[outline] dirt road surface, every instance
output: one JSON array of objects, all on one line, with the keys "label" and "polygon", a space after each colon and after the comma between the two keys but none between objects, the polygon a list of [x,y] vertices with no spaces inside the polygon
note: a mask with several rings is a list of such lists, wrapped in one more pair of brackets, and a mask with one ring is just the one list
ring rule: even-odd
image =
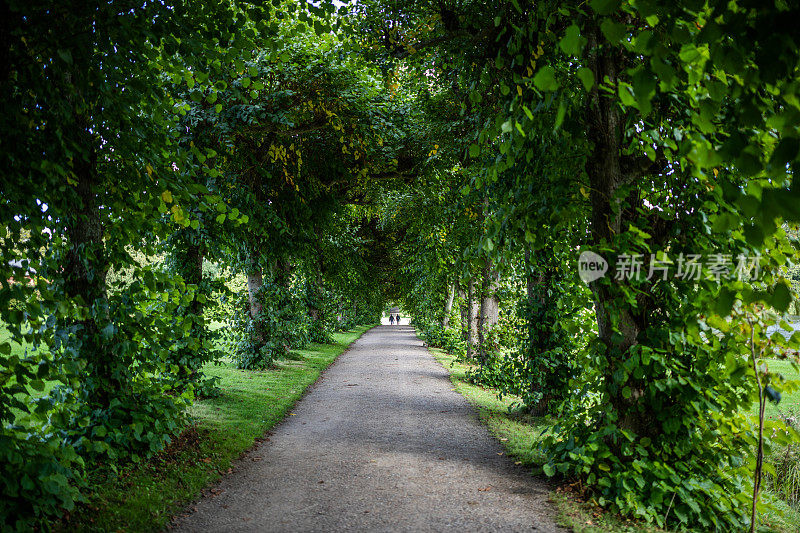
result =
[{"label": "dirt road surface", "polygon": [[478,419],[476,412],[452,387],[447,371],[431,356],[409,326],[379,326],[367,332],[329,368],[285,420],[235,466],[234,471],[172,524],[180,532],[359,531],[503,531],[562,531],[553,523],[553,510],[546,497],[551,489],[501,453],[503,449]]}]

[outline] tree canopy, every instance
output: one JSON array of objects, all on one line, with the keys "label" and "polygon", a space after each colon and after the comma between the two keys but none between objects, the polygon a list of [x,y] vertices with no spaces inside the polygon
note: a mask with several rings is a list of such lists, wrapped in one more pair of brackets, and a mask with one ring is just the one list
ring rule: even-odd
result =
[{"label": "tree canopy", "polygon": [[[310,342],[325,342],[334,329],[376,322],[390,304],[400,304],[430,344],[442,346],[475,364],[474,380],[520,399],[522,409],[557,420],[543,446],[545,475],[580,481],[599,506],[661,526],[725,530],[755,527],[764,446],[778,446],[799,436],[781,421],[764,421],[765,403],[797,388],[792,381],[768,369],[770,358],[797,358],[800,336],[783,320],[796,301],[789,274],[796,261],[800,190],[792,179],[800,151],[800,51],[794,27],[800,8],[784,0],[593,0],[589,2],[436,0],[332,2],[9,2],[0,6],[0,166],[0,383],[0,448],[5,525],[22,530],[46,523],[80,502],[88,474],[98,463],[148,460],[185,427],[187,406],[214,388],[202,368],[221,357],[232,357],[241,368],[262,369]],[[607,273],[587,281],[581,277],[581,252],[603,259]],[[755,402],[761,411],[756,420],[744,413]]]}]

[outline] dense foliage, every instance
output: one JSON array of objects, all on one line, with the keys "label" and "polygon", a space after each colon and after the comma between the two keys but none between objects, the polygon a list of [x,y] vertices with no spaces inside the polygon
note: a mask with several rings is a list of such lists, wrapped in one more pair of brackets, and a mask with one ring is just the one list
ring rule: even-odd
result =
[{"label": "dense foliage", "polygon": [[[407,6],[378,1],[359,3],[364,25],[387,64],[424,73],[423,99],[440,105],[430,133],[439,170],[405,202],[409,211],[426,213],[408,224],[407,250],[415,250],[414,263],[405,265],[404,298],[430,342],[461,350],[452,333],[461,328],[466,355],[477,366],[472,377],[505,392],[515,392],[532,411],[558,414],[557,428],[547,442],[545,473],[580,479],[598,504],[650,522],[725,530],[753,526],[749,503],[760,486],[761,434],[769,445],[787,441],[792,433],[779,422],[759,423],[742,414],[755,400],[760,406],[794,386],[769,370],[763,358],[796,357],[797,337],[787,338],[772,327],[793,301],[787,275],[796,257],[794,233],[785,231],[799,220],[792,171],[798,154],[797,103],[798,44],[787,23],[797,7],[785,2],[514,2],[489,6],[480,2],[416,2]],[[578,277],[578,252],[590,250],[606,259],[609,273],[584,285]],[[518,332],[499,348],[495,340],[510,325]],[[452,314],[452,285],[461,295],[461,314]]]},{"label": "dense foliage", "polygon": [[[736,0],[542,2],[450,0],[211,3],[188,0],[176,2],[5,2],[0,9],[0,85],[3,89],[0,156],[0,447],[4,526],[24,530],[46,523],[80,502],[87,471],[149,458],[184,428],[186,406],[213,389],[202,368],[223,356],[245,369],[263,369],[310,342],[326,342],[334,329],[375,322],[388,303],[402,304],[429,342],[457,354],[473,366],[470,379],[517,398],[521,410],[553,418],[555,427],[545,442],[545,474],[580,480],[587,497],[618,513],[665,526],[726,530],[754,527],[764,451],[797,435],[780,421],[764,421],[764,406],[796,386],[768,368],[770,358],[796,358],[800,334],[784,335],[786,312],[796,310],[798,191],[792,177],[800,152],[800,54],[793,24],[800,14],[793,2]],[[581,277],[580,252],[591,252],[606,262],[606,275]],[[760,417],[744,414],[756,402]]]},{"label": "dense foliage", "polygon": [[[221,355],[218,336],[237,338],[240,345],[229,353],[243,368],[261,367],[310,341],[326,341],[334,327],[375,322],[383,306],[380,292],[359,289],[378,266],[365,261],[365,241],[350,239],[352,257],[332,267],[322,251],[344,231],[356,235],[362,222],[351,203],[366,193],[365,177],[393,171],[393,146],[378,119],[390,115],[390,104],[371,106],[381,98],[377,79],[342,52],[348,42],[330,33],[333,5],[185,3],[5,2],[0,19],[3,100],[1,185],[0,338],[2,515],[4,528],[25,530],[58,516],[81,500],[87,471],[145,459],[160,451],[184,426],[185,408],[199,395],[214,392],[201,368]],[[373,147],[375,135],[385,135],[388,141]],[[345,71],[365,72],[354,78]]]}]

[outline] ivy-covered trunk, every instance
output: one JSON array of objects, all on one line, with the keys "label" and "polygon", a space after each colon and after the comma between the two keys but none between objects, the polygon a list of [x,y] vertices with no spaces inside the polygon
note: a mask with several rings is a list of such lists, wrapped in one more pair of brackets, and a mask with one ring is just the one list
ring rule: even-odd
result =
[{"label": "ivy-covered trunk", "polygon": [[465,342],[467,341],[468,329],[468,313],[467,309],[468,304],[466,294],[462,287],[460,283],[458,285],[458,294],[460,301],[460,309],[459,309],[461,321],[461,339]]},{"label": "ivy-covered trunk", "polygon": [[530,250],[527,246],[524,253],[524,263],[527,301],[524,310],[526,314],[527,344],[525,351],[527,360],[525,368],[529,374],[526,378],[529,397],[539,399],[527,406],[535,414],[540,415],[549,412],[550,406],[553,399],[552,391],[543,385],[548,375],[545,375],[552,370],[546,368],[541,359],[541,352],[542,328],[551,328],[552,324],[548,321],[549,317],[543,317],[541,312],[536,312],[546,308],[546,285],[548,281],[546,271],[542,270],[535,272]]},{"label": "ivy-covered trunk", "polygon": [[[639,161],[635,156],[623,156],[625,121],[616,97],[604,94],[596,85],[589,95],[586,108],[586,132],[592,146],[586,162],[586,172],[589,180],[591,212],[590,222],[592,243],[596,247],[605,246],[620,247],[620,234],[627,229],[634,212],[627,199],[634,197],[633,184],[639,175],[634,168]],[[594,296],[599,339],[604,347],[607,364],[604,371],[608,401],[613,408],[613,416],[621,428],[633,430],[638,435],[646,434],[653,415],[636,406],[642,394],[642,383],[636,383],[620,370],[630,357],[631,348],[637,344],[641,328],[637,318],[639,312],[626,296],[630,289],[625,278],[617,279],[613,257],[607,257],[610,269],[606,276],[592,283],[591,288]],[[597,80],[607,80],[613,85],[617,84],[624,65],[625,57],[619,49],[601,45],[603,38],[600,28],[595,25],[589,35],[587,64]],[[635,249],[618,249],[616,255],[637,253]]]},{"label": "ivy-covered trunk", "polygon": [[466,355],[468,359],[472,359],[474,355],[475,323],[475,313],[474,300],[475,296],[474,292],[474,279],[471,275],[468,282],[467,297],[467,302],[466,306],[467,310],[466,324],[467,322],[466,347]]},{"label": "ivy-covered trunk", "polygon": [[309,280],[307,299],[309,300],[308,313],[311,320],[310,331],[310,339],[312,342],[323,343],[330,341],[330,336],[328,328],[329,317],[326,311],[326,291],[324,278],[321,272],[317,272],[313,280]]},{"label": "ivy-covered trunk", "polygon": [[288,258],[281,258],[276,261],[274,267],[274,278],[276,283],[284,289],[288,289],[290,288],[293,271],[293,266],[291,262]]},{"label": "ivy-covered trunk", "polygon": [[89,391],[91,403],[107,408],[114,392],[121,390],[121,385],[114,376],[113,356],[101,338],[99,324],[108,320],[108,305],[106,291],[106,276],[108,265],[103,242],[103,231],[99,209],[92,186],[93,162],[82,162],[76,173],[77,179],[76,190],[82,206],[68,217],[66,231],[70,246],[64,267],[64,287],[68,297],[82,300],[88,311],[86,318],[77,322],[79,329],[74,337],[79,344],[78,350],[87,361],[86,369],[92,381]]},{"label": "ivy-covered trunk", "polygon": [[79,329],[73,337],[78,344],[77,350],[81,358],[87,361],[87,370],[91,384],[88,388],[90,403],[105,409],[116,392],[123,390],[122,384],[115,376],[113,355],[102,338],[101,331],[109,319],[106,286],[106,277],[108,269],[108,260],[105,248],[100,208],[96,193],[98,185],[96,152],[92,147],[91,135],[88,130],[88,120],[79,118],[77,142],[89,152],[84,156],[75,159],[75,192],[78,205],[66,218],[66,234],[69,245],[64,264],[64,289],[68,297],[82,302],[87,311],[86,317],[76,323]]},{"label": "ivy-covered trunk", "polygon": [[183,310],[183,316],[192,321],[186,345],[176,352],[174,362],[179,368],[177,381],[185,383],[199,379],[199,370],[204,361],[203,352],[203,342],[207,335],[203,318],[205,295],[203,291],[203,266],[204,250],[200,232],[191,228],[183,228],[178,230],[173,238],[175,243],[173,254],[175,271],[181,276],[186,284],[195,286],[193,300]]},{"label": "ivy-covered trunk", "polygon": [[251,350],[256,352],[264,345],[265,339],[263,330],[260,326],[261,316],[263,312],[262,291],[264,285],[262,271],[259,261],[254,249],[251,247],[246,270],[246,274],[248,294],[249,312],[251,324],[250,331],[250,338]]}]

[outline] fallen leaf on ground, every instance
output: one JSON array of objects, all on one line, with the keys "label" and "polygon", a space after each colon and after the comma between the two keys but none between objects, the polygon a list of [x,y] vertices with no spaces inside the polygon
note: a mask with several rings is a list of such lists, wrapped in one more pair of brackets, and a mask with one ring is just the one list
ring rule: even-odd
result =
[{"label": "fallen leaf on ground", "polygon": [[212,462],[212,459],[208,457],[204,458],[203,457],[202,461],[207,464]]},{"label": "fallen leaf on ground", "polygon": [[480,488],[477,490],[483,492],[490,491],[491,487],[492,486],[488,486],[484,488]]}]

